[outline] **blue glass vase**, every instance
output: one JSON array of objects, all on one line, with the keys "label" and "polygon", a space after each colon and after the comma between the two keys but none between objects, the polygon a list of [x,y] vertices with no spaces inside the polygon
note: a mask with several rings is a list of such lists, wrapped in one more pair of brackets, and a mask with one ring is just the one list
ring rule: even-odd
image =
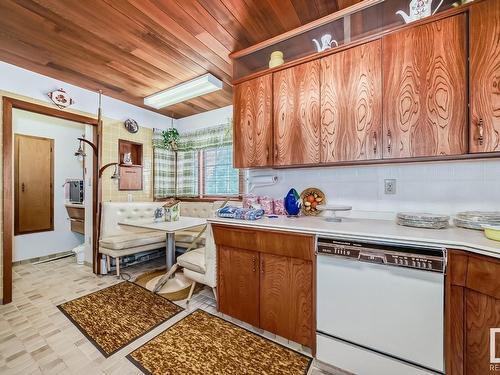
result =
[{"label": "blue glass vase", "polygon": [[301,203],[300,197],[296,190],[292,187],[287,194],[284,199],[284,206],[286,211],[288,215],[292,216],[296,216],[300,213]]}]

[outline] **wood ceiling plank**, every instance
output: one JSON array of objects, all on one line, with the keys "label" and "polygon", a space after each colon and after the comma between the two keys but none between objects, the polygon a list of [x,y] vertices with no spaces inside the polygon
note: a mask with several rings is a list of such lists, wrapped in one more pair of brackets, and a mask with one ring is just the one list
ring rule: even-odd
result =
[{"label": "wood ceiling plank", "polygon": [[238,41],[245,45],[251,45],[256,42],[255,35],[248,33],[244,30],[242,26],[233,14],[226,7],[221,1],[207,0],[200,0],[196,1],[209,13],[212,14],[219,24]]},{"label": "wood ceiling plank", "polygon": [[302,24],[305,24],[321,17],[319,12],[314,1],[309,1],[305,2],[300,0],[291,0],[294,7],[301,20]]},{"label": "wood ceiling plank", "polygon": [[322,16],[331,11],[333,6],[346,6],[359,0],[99,0],[73,1],[47,0],[0,0],[0,60],[91,90],[103,89],[106,95],[146,108],[143,103],[143,97],[209,72],[226,82],[222,90],[199,97],[155,112],[173,114],[177,118],[232,104],[231,76],[233,68],[227,54],[299,26],[315,15]]},{"label": "wood ceiling plank", "polygon": [[197,0],[176,0],[178,6],[184,10],[188,14],[202,27],[217,40],[227,49],[232,52],[239,49],[244,45],[250,44],[246,38],[240,38],[240,39],[233,37],[229,31],[225,29],[218,19],[214,17],[214,15],[206,10]]},{"label": "wood ceiling plank", "polygon": [[290,30],[301,26],[302,25],[301,21],[296,12],[290,0],[267,0],[274,12],[275,20],[279,21],[286,30]]},{"label": "wood ceiling plank", "polygon": [[[161,28],[163,36],[174,42],[181,48],[188,53],[194,56],[196,54],[200,56],[200,60],[205,59],[213,70],[217,70],[225,75],[219,78],[229,81],[232,73],[232,66],[223,60],[187,31],[167,14],[163,12],[153,4],[142,0],[129,0],[130,4],[145,15],[150,18],[150,22]],[[114,1],[112,0],[104,0],[107,1]],[[118,3],[113,3],[114,6]]]},{"label": "wood ceiling plank", "polygon": [[253,41],[259,41],[263,40],[268,34],[259,19],[257,19],[250,8],[244,0],[220,0],[230,12],[238,21],[246,31],[248,35],[253,35]]},{"label": "wood ceiling plank", "polygon": [[338,5],[337,0],[314,0],[314,2],[318,11],[318,14],[322,15],[326,14],[329,14],[337,11],[340,9]]}]

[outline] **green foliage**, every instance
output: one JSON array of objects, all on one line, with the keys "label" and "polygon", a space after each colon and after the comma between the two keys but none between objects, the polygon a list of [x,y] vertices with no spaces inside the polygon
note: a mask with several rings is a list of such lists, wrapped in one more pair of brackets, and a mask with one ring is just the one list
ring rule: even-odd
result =
[{"label": "green foliage", "polygon": [[172,151],[176,151],[178,146],[178,142],[180,138],[178,131],[176,128],[170,128],[162,132],[163,141],[164,147]]}]

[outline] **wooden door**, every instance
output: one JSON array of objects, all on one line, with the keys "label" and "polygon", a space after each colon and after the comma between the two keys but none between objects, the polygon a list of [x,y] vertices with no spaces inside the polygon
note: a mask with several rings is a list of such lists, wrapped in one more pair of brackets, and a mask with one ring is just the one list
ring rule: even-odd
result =
[{"label": "wooden door", "polygon": [[292,165],[315,164],[320,163],[320,93],[319,80],[320,62],[316,60],[311,62],[303,64],[274,73],[273,78],[274,131],[274,165]]},{"label": "wooden door", "polygon": [[54,211],[53,204],[53,170],[54,166],[53,151],[53,139],[15,134],[14,167],[14,192],[15,210],[14,227],[16,235],[46,231],[50,231],[54,229],[53,220]]},{"label": "wooden door", "polygon": [[381,56],[381,40],[373,42],[346,50],[321,59],[321,133],[322,139],[321,162],[328,162],[377,159],[382,158],[382,79]]},{"label": "wooden door", "polygon": [[273,157],[272,132],[272,75],[268,74],[242,83],[235,86],[234,91],[234,167],[241,168],[271,166]]},{"label": "wooden door", "polygon": [[500,1],[484,1],[472,6],[470,10],[470,42],[470,108],[471,112],[470,121],[469,143],[470,151],[474,153],[479,152],[489,152],[500,151],[500,28]]},{"label": "wooden door", "polygon": [[397,158],[465,154],[468,149],[467,133],[466,28],[466,16],[461,14],[456,16],[397,32],[383,38],[383,90],[384,158]]},{"label": "wooden door", "polygon": [[312,263],[304,260],[260,253],[260,327],[263,329],[307,346],[313,348],[312,315],[313,308],[312,287]]},{"label": "wooden door", "polygon": [[[470,375],[482,375],[491,373],[490,368],[490,330],[492,328],[500,328],[500,300],[484,294],[466,288],[466,319],[465,374]],[[496,345],[494,349],[495,357],[500,359],[500,333],[496,333]]]},{"label": "wooden door", "polygon": [[218,298],[219,310],[223,313],[241,320],[257,327],[259,326],[259,254],[253,251],[245,250],[222,246],[218,246],[218,263],[219,267],[218,278]]}]

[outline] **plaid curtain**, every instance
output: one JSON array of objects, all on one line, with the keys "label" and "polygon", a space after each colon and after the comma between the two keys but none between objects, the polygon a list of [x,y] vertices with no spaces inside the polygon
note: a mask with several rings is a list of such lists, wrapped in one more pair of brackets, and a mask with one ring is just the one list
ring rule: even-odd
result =
[{"label": "plaid curtain", "polygon": [[232,121],[227,122],[229,123],[212,127],[200,129],[201,130],[181,134],[178,146],[179,151],[191,151],[209,148],[214,148],[232,145],[233,140],[232,127]]},{"label": "plaid curtain", "polygon": [[[175,162],[175,153],[167,149],[163,141],[162,130],[154,128],[153,139],[154,171],[154,198],[162,198],[174,196],[197,196],[199,192],[198,160],[199,150],[210,148],[217,148],[232,145],[232,122],[228,120],[228,123],[187,133],[181,134],[180,139],[178,143],[177,166]],[[176,175],[177,173],[177,188],[175,185]]]},{"label": "plaid curtain", "polygon": [[177,196],[191,197],[198,195],[198,151],[179,151],[177,154]]}]

